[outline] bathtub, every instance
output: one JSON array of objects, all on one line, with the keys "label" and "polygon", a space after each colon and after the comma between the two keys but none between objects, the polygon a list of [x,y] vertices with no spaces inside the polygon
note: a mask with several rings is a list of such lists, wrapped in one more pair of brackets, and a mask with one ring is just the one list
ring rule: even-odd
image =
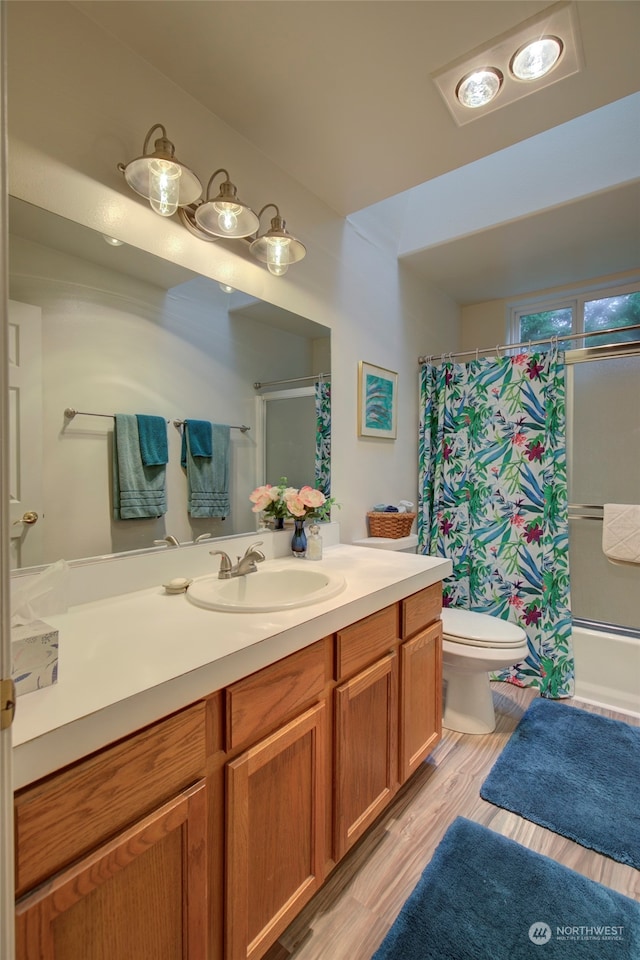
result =
[{"label": "bathtub", "polygon": [[572,633],[575,662],[575,697],[584,701],[640,717],[640,638],[574,625]]}]

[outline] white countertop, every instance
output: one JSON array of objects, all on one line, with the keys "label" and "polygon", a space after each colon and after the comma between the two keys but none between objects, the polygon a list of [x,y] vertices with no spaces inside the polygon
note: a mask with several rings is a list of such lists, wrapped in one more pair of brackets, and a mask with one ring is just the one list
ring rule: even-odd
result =
[{"label": "white countertop", "polygon": [[[341,573],[347,581],[346,589],[333,598],[309,606],[271,613],[225,613],[197,608],[182,594],[168,595],[160,585],[73,606],[66,614],[46,617],[48,622],[59,630],[59,678],[55,685],[19,696],[13,728],[14,785],[17,789],[97,749],[402,598],[428,586],[451,573],[451,562],[447,559],[383,551],[341,544],[325,549],[323,561],[313,562],[313,568]],[[297,565],[310,561],[287,558],[273,563]]]}]

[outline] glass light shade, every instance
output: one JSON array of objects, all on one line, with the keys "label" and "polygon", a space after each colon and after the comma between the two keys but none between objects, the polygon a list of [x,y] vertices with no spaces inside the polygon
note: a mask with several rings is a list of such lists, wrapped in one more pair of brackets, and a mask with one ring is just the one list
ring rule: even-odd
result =
[{"label": "glass light shade", "polygon": [[255,233],[259,225],[258,217],[249,207],[237,201],[233,203],[226,201],[219,201],[216,197],[216,201],[208,201],[198,206],[195,211],[195,222],[203,230],[215,236],[234,238],[243,238]]},{"label": "glass light shade", "polygon": [[149,188],[150,194],[149,199],[152,209],[161,216],[172,216],[178,208],[179,192],[179,183],[182,171],[179,165],[167,160],[155,159],[149,164]]},{"label": "glass light shade", "polygon": [[290,242],[287,238],[267,238],[268,249],[267,256],[267,267],[270,273],[275,276],[282,276],[286,274],[289,264],[289,250]]},{"label": "glass light shade", "polygon": [[[237,188],[230,180],[226,170],[220,169],[213,174],[208,182],[206,200],[195,209],[194,217],[196,224],[201,230],[218,237],[237,238],[244,238],[256,233],[259,227],[259,218],[248,205],[244,204],[237,196]],[[219,194],[210,200],[209,196],[209,190],[216,176],[222,173],[226,178],[220,185]]]},{"label": "glass light shade", "polygon": [[297,262],[304,258],[306,254],[306,248],[301,242],[287,232],[285,222],[281,217],[277,216],[271,220],[271,227],[269,231],[251,243],[250,252],[260,261],[267,264],[268,271],[275,276],[281,276],[285,275],[290,264]]},{"label": "glass light shade", "polygon": [[127,183],[134,191],[147,200],[151,200],[152,193],[155,188],[152,184],[152,177],[158,177],[157,168],[152,171],[154,162],[161,160],[168,162],[181,171],[178,179],[177,206],[184,206],[196,201],[202,195],[202,185],[194,173],[174,159],[168,161],[163,158],[157,158],[153,156],[144,156],[134,160],[127,164],[123,171]]},{"label": "glass light shade", "polygon": [[[175,149],[173,144],[167,137],[163,124],[155,124],[148,132],[145,138],[142,156],[133,160],[127,164],[118,164],[118,168],[122,173],[131,189],[149,201],[156,212],[164,216],[171,216],[179,208],[195,202],[202,195],[202,186],[196,175],[187,167],[175,158]],[[148,152],[151,138],[155,131],[160,131],[160,136],[155,140],[153,152]]]},{"label": "glass light shade", "polygon": [[545,36],[538,40],[527,44],[519,49],[513,57],[510,66],[511,71],[518,80],[531,81],[539,79],[548,73],[557,63],[563,51],[563,45],[561,40],[552,36]]},{"label": "glass light shade", "polygon": [[484,106],[493,100],[500,90],[504,75],[496,68],[490,67],[474,71],[461,79],[456,88],[456,96],[463,106],[473,109]]}]

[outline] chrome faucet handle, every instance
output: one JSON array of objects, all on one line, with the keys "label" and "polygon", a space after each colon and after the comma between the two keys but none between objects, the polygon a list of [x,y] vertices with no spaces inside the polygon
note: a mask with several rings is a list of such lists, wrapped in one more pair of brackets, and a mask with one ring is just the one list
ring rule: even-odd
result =
[{"label": "chrome faucet handle", "polygon": [[196,537],[196,538],[194,542],[197,544],[205,541],[211,538],[213,534],[209,533],[204,533]]},{"label": "chrome faucet handle", "polygon": [[262,562],[265,558],[263,552],[257,549],[259,546],[263,545],[264,541],[257,541],[248,547],[244,555],[246,557],[253,553],[257,562]]},{"label": "chrome faucet handle", "polygon": [[179,541],[172,535],[168,535],[162,539],[154,540],[152,545],[159,546],[165,545],[170,546],[179,547],[180,545]]},{"label": "chrome faucet handle", "polygon": [[221,558],[218,576],[219,579],[229,579],[232,575],[232,564],[228,555],[223,551],[216,550],[208,552],[213,556],[220,554]]}]

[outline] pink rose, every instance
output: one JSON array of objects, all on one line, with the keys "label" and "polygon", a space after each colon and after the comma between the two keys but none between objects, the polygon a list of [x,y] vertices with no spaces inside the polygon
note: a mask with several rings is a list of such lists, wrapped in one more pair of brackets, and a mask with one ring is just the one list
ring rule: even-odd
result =
[{"label": "pink rose", "polygon": [[299,492],[293,488],[290,488],[284,495],[284,499],[288,510],[293,516],[298,517],[305,516],[306,512],[306,506]]},{"label": "pink rose", "polygon": [[257,488],[251,493],[249,498],[251,502],[255,504],[251,512],[261,512],[268,506],[278,498],[278,489],[269,484]]},{"label": "pink rose", "polygon": [[313,509],[322,506],[325,501],[325,496],[321,491],[306,485],[301,488],[299,492],[300,499],[308,507]]}]

